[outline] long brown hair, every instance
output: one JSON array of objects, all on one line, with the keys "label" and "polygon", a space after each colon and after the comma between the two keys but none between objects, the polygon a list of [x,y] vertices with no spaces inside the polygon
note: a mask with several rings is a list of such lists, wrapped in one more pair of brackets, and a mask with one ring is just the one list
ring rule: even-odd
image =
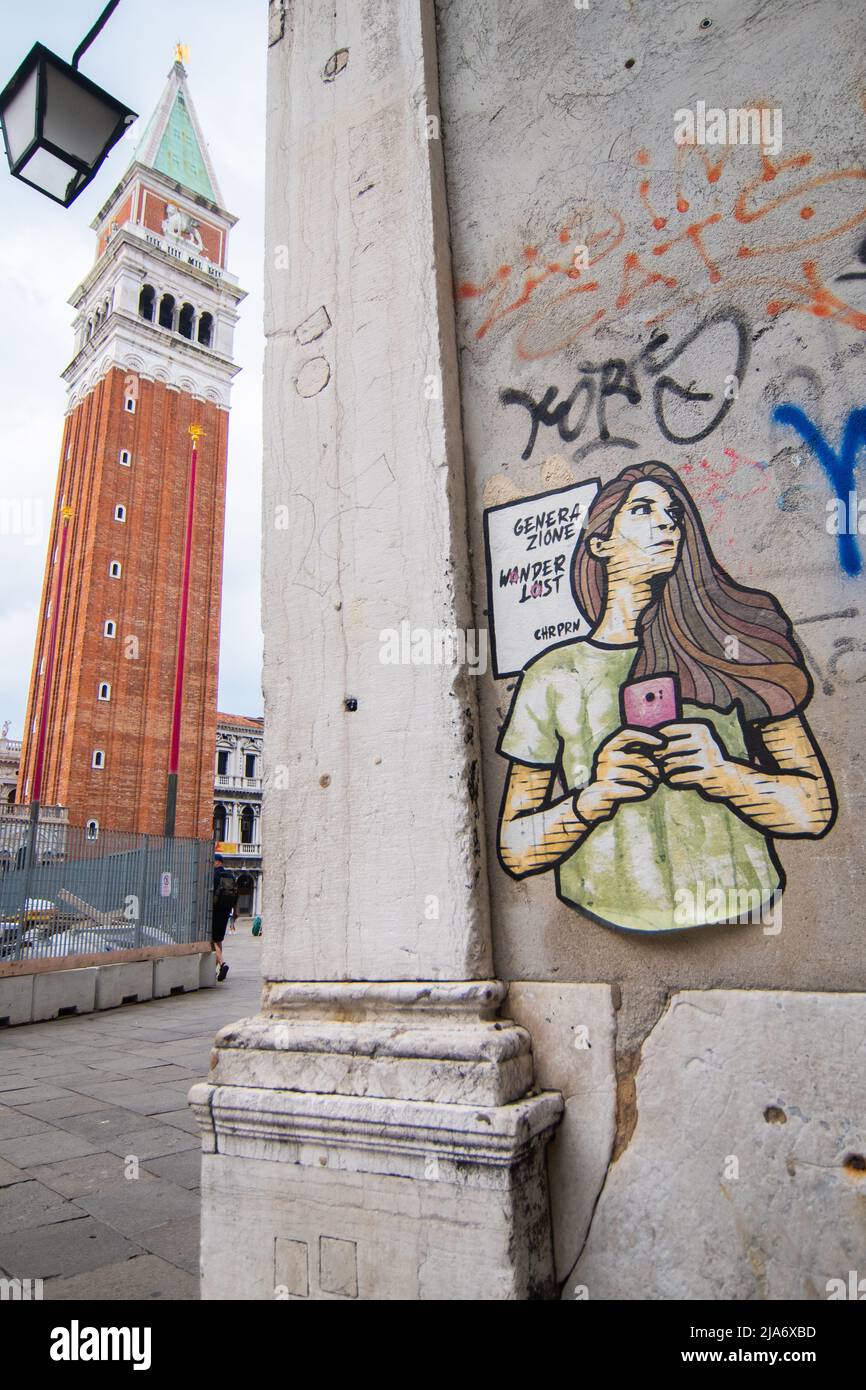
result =
[{"label": "long brown hair", "polygon": [[628,467],[599,490],[592,504],[574,557],[572,581],[577,605],[595,627],[604,612],[607,594],[606,564],[591,553],[588,542],[591,536],[609,537],[615,516],[635,484],[647,479],[665,488],[682,510],[682,542],[675,570],[652,582],[652,598],[638,622],[638,651],[631,673],[631,679],[668,673],[677,674],[683,701],[727,711],[738,702],[747,721],[784,717],[807,703],[812,691],[811,681],[793,637],[789,619],[773,595],[739,585],[720,565],[713,554],[697,508],[686,486],[672,469],[660,461],[652,460]]}]

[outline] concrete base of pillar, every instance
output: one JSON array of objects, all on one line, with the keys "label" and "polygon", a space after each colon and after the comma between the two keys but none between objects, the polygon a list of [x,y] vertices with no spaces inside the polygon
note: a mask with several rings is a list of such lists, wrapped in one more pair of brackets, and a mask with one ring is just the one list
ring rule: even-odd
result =
[{"label": "concrete base of pillar", "polygon": [[267,1013],[221,1031],[210,1080],[189,1093],[202,1128],[202,1296],[207,1299],[544,1299],[555,1295],[544,1147],[560,1117],[563,1102],[557,1093],[529,1093],[532,1077],[528,1034],[494,1014],[505,990],[496,981],[464,984],[271,985],[266,992]]}]

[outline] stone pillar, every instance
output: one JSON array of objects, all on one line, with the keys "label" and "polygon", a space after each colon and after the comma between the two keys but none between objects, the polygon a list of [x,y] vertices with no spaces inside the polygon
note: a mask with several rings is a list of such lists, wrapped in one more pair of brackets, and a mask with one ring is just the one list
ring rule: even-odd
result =
[{"label": "stone pillar", "polygon": [[269,91],[264,511],[265,779],[263,822],[265,983],[260,1014],[219,1033],[209,1080],[191,1093],[203,1132],[203,1294],[204,1298],[523,1299],[553,1295],[553,1274],[544,1148],[562,1110],[559,1094],[534,1091],[529,1033],[497,1015],[505,991],[492,975],[474,680],[457,664],[383,663],[380,633],[393,629],[403,657],[426,654],[403,630],[464,632],[472,623],[448,227],[438,115],[436,43],[432,0],[297,0],[272,4]]}]

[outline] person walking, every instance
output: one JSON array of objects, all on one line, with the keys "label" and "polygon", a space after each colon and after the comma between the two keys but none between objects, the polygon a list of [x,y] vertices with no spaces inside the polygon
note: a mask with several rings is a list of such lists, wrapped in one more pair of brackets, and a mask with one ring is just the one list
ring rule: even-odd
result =
[{"label": "person walking", "polygon": [[229,920],[233,913],[238,899],[238,893],[234,874],[225,867],[222,855],[215,854],[214,863],[212,925],[212,941],[217,960],[216,978],[218,982],[224,982],[230,968],[223,958],[222,946]]}]

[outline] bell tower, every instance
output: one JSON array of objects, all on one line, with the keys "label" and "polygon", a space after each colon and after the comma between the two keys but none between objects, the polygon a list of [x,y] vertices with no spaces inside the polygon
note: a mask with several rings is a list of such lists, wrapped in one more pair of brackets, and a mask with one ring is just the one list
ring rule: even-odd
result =
[{"label": "bell tower", "polygon": [[[46,669],[51,677],[41,801],[68,806],[70,824],[163,834],[175,705],[179,714],[176,834],[211,837],[229,401],[234,376],[233,337],[244,292],[227,268],[228,238],[236,219],[227,212],[178,55],[129,168],[92,225],[97,237],[96,262],[73,295],[75,351],[65,372],[68,400],[19,773],[18,800],[31,798]],[[57,586],[63,509],[71,509],[62,582]],[[54,660],[48,654],[53,604],[58,606]],[[177,641],[181,612],[185,614],[185,640]],[[176,699],[180,668],[183,699]]]}]

